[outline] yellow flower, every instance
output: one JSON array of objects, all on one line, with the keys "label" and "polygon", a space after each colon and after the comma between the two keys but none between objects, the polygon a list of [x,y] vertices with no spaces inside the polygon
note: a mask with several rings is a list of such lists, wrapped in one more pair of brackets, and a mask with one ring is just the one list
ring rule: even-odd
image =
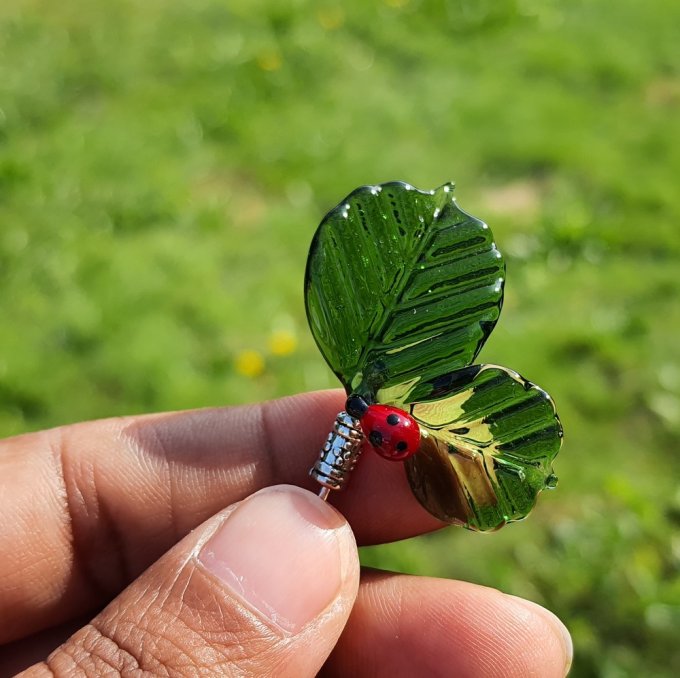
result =
[{"label": "yellow flower", "polygon": [[236,357],[235,362],[235,368],[238,373],[249,378],[255,378],[263,373],[265,366],[264,359],[260,352],[250,349],[241,351]]},{"label": "yellow flower", "polygon": [[329,31],[338,29],[344,24],[345,14],[341,7],[330,7],[326,8],[320,9],[317,12],[317,19],[322,28]]},{"label": "yellow flower", "polygon": [[297,340],[295,336],[292,332],[284,330],[280,330],[272,333],[269,340],[269,349],[274,355],[281,356],[289,355],[295,351],[297,347]]},{"label": "yellow flower", "polygon": [[257,58],[257,64],[261,70],[270,72],[277,71],[282,67],[282,58],[280,52],[273,50],[269,50],[261,53]]}]

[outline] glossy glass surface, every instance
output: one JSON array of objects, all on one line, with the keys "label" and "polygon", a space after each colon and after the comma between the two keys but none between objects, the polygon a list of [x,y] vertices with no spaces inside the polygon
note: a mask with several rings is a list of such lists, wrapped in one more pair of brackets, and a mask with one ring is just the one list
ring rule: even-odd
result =
[{"label": "glossy glass surface", "polygon": [[552,462],[560,448],[563,433],[552,402],[546,392],[506,368],[482,364],[459,372],[464,378],[453,379],[433,391],[430,399],[411,404],[409,409],[424,433],[420,452],[406,461],[407,475],[414,494],[425,508],[444,521],[458,523],[477,530],[497,529],[507,522],[524,518],[533,506],[540,490],[555,485],[557,480],[552,471]]},{"label": "glossy glass surface", "polygon": [[420,426],[423,435],[419,452],[405,462],[410,487],[423,506],[439,519],[478,530],[491,530],[528,515],[540,490],[557,484],[551,465],[561,445],[562,430],[550,397],[542,390],[506,368],[489,365],[471,365],[499,317],[503,299],[504,263],[487,225],[457,207],[451,183],[427,193],[400,182],[358,188],[326,215],[315,235],[310,249],[305,280],[305,299],[310,328],[323,355],[349,393],[410,412]]},{"label": "glossy glass surface", "polygon": [[451,183],[430,192],[419,191],[406,183],[393,183],[357,189],[323,219],[311,245],[306,274],[305,289],[306,307],[311,330],[326,360],[348,390],[373,399],[379,389],[400,389],[414,380],[429,379],[472,362],[499,317],[505,267],[486,224],[462,211],[454,200]]}]

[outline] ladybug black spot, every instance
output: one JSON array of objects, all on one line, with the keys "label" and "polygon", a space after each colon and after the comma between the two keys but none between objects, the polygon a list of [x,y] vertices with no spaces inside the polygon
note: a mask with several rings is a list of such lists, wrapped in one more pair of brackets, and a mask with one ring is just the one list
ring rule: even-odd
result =
[{"label": "ladybug black spot", "polygon": [[399,418],[397,414],[392,413],[387,416],[386,420],[388,424],[392,426],[396,426],[399,422]]},{"label": "ladybug black spot", "polygon": [[370,442],[375,446],[380,446],[383,442],[383,437],[381,433],[376,430],[372,430],[369,436]]},{"label": "ladybug black spot", "polygon": [[405,441],[401,441],[397,443],[396,448],[399,452],[403,452],[407,450],[408,446],[408,445]]}]

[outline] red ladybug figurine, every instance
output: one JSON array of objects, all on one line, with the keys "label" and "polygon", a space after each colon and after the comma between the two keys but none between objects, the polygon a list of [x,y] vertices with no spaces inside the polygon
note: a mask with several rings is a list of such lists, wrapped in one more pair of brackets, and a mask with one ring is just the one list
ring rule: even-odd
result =
[{"label": "red ladybug figurine", "polygon": [[378,454],[389,460],[396,461],[403,461],[418,451],[420,442],[420,430],[418,424],[412,416],[404,411],[394,407],[378,404],[368,405],[364,399],[356,395],[352,395],[347,399],[346,410],[351,416],[359,419],[362,431]]}]

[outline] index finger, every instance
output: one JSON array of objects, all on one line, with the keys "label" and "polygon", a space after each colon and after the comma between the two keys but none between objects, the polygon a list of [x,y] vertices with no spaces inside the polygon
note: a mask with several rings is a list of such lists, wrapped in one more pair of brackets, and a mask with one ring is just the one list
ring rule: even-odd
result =
[{"label": "index finger", "polygon": [[[16,437],[0,442],[0,513],[3,517],[0,540],[0,644],[83,614],[108,601],[185,534],[220,509],[270,484],[288,483],[315,489],[307,473],[345,399],[341,391],[327,391],[300,395],[256,405],[110,419],[74,425]],[[332,500],[351,522],[359,543],[382,543],[438,528],[441,524],[424,511],[410,493],[401,464],[388,463],[374,455],[365,455],[352,476],[349,492],[334,493]]]}]

